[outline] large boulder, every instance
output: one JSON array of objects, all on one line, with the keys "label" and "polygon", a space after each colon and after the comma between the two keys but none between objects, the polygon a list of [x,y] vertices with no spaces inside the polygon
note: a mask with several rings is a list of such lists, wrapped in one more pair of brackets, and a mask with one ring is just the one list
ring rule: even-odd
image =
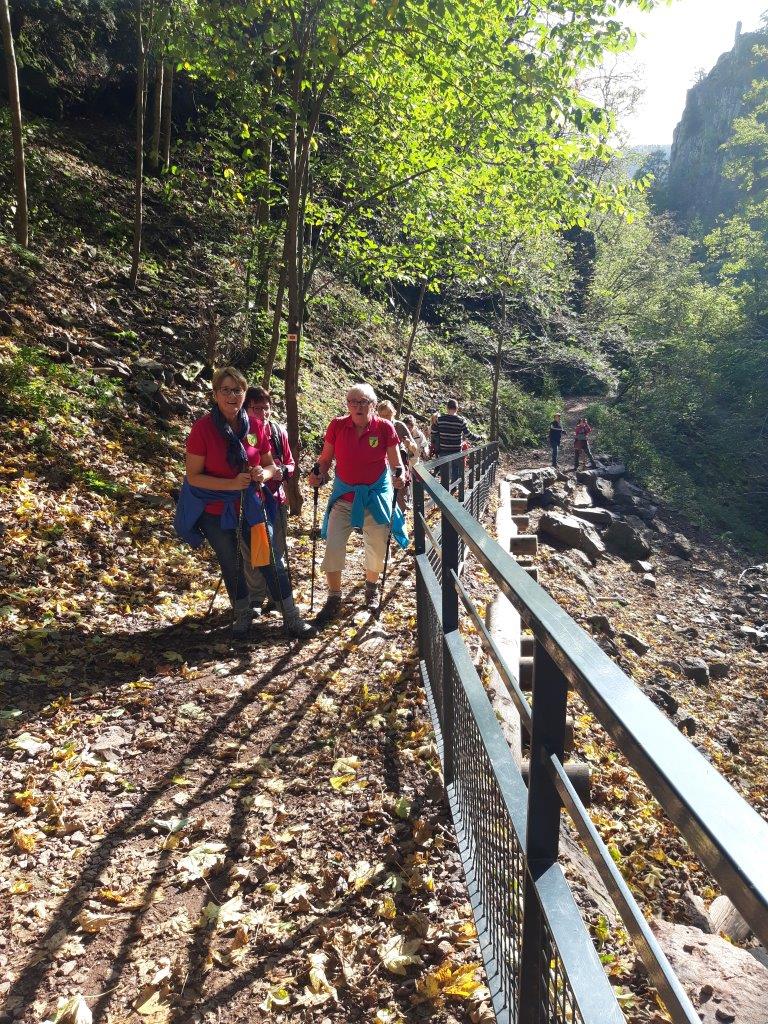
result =
[{"label": "large boulder", "polygon": [[585,486],[577,486],[570,492],[570,500],[572,505],[576,508],[592,508],[593,502],[587,489]]},{"label": "large boulder", "polygon": [[597,474],[600,476],[610,480],[615,481],[626,475],[626,467],[623,463],[617,462],[609,463],[601,461],[597,468]]},{"label": "large boulder", "polygon": [[675,554],[686,560],[691,558],[693,553],[693,547],[691,543],[685,535],[681,533],[674,533],[672,540],[672,549]]},{"label": "large boulder", "polygon": [[616,500],[629,504],[633,504],[635,499],[639,502],[646,496],[641,489],[624,479],[620,479],[615,485],[614,490]]},{"label": "large boulder", "polygon": [[647,558],[651,553],[651,546],[633,526],[626,522],[615,519],[604,533],[604,541],[608,548],[628,560],[641,560]]},{"label": "large boulder", "polygon": [[598,477],[594,483],[593,492],[597,500],[610,503],[614,500],[615,496],[614,486],[609,479]]},{"label": "large boulder", "polygon": [[595,526],[603,528],[608,526],[617,519],[615,514],[606,509],[598,508],[574,508],[573,514]]},{"label": "large boulder", "polygon": [[672,967],[695,1007],[703,1024],[766,1024],[768,1017],[766,1006],[766,992],[768,988],[768,969],[750,952],[736,946],[717,935],[708,935],[696,928],[655,919],[651,923],[656,936]]},{"label": "large boulder", "polygon": [[546,467],[544,468],[532,469],[519,472],[514,474],[511,479],[511,483],[518,483],[524,485],[533,495],[540,495],[547,485],[554,483],[558,478],[558,470],[554,467]]},{"label": "large boulder", "polygon": [[569,493],[566,486],[563,483],[559,482],[544,488],[541,494],[535,496],[535,501],[545,509],[556,507],[566,510],[570,509]]},{"label": "large boulder", "polygon": [[605,546],[596,531],[586,523],[575,516],[550,511],[543,514],[539,522],[538,530],[540,534],[551,537],[569,546],[584,551],[592,560],[597,560],[605,554]]}]

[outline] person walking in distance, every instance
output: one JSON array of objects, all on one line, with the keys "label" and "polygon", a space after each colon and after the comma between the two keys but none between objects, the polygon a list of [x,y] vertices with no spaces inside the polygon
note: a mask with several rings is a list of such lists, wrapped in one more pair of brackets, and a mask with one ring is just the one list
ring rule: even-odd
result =
[{"label": "person walking in distance", "polygon": [[377,410],[378,416],[392,423],[400,441],[400,452],[401,460],[405,468],[405,486],[398,491],[397,501],[401,510],[406,513],[409,502],[410,478],[409,465],[411,457],[415,456],[418,450],[410,430],[406,423],[396,418],[394,405],[390,402],[385,400],[378,403]]},{"label": "person walking in distance", "polygon": [[317,618],[317,622],[327,622],[337,617],[341,610],[341,582],[348,541],[354,527],[362,527],[365,556],[365,607],[374,614],[379,608],[378,579],[383,569],[391,521],[393,535],[401,547],[407,547],[408,542],[401,510],[392,502],[393,487],[398,490],[404,486],[403,467],[400,455],[398,436],[392,423],[376,415],[376,394],[368,384],[360,383],[350,388],[346,396],[348,414],[333,419],[326,430],[324,444],[317,465],[318,473],[311,471],[307,478],[310,487],[318,488],[327,480],[330,467],[335,460],[335,477],[321,530],[326,543],[322,567],[327,579],[328,597]]},{"label": "person walking in distance", "polygon": [[552,453],[552,466],[557,468],[558,464],[559,449],[562,439],[564,429],[561,423],[561,414],[554,414],[549,430],[549,442]]},{"label": "person walking in distance", "polygon": [[429,455],[429,442],[427,438],[416,423],[414,417],[410,416],[405,416],[402,422],[409,430],[413,439],[416,449],[413,459],[426,459]]},{"label": "person walking in distance", "polygon": [[574,448],[575,456],[574,469],[578,471],[582,453],[583,453],[585,466],[588,457],[592,467],[596,465],[589,443],[589,436],[593,429],[589,424],[585,416],[578,420],[575,430],[574,441]]},{"label": "person walking in distance", "polygon": [[[273,542],[276,556],[288,564],[287,549],[288,501],[282,484],[292,477],[296,467],[286,430],[271,419],[271,393],[263,387],[248,387],[245,398],[244,407],[248,415],[261,423],[268,437],[272,456],[279,474],[265,483],[277,502],[273,527]],[[244,565],[250,601],[255,614],[259,616],[267,594],[266,581],[262,572],[250,566],[250,560],[245,558]],[[274,607],[274,602],[269,597],[269,605]]]},{"label": "person walking in distance", "polygon": [[[473,434],[469,429],[465,419],[457,413],[459,408],[457,399],[451,398],[446,402],[446,412],[438,416],[432,428],[432,442],[436,457],[440,458],[446,456],[461,453],[465,441],[474,440],[479,440],[478,435]],[[460,476],[463,470],[463,462],[460,458],[451,462],[450,479],[451,483]]]}]

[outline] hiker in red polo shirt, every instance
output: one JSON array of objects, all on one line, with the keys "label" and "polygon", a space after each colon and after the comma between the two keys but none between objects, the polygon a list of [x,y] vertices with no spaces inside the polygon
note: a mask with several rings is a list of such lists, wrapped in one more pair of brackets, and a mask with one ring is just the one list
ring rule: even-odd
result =
[{"label": "hiker in red polo shirt", "polygon": [[[392,477],[388,470],[402,470],[398,436],[392,423],[376,415],[376,394],[368,384],[356,384],[346,393],[348,414],[333,419],[327,429],[323,448],[319,460],[319,474],[309,473],[309,486],[318,487],[326,480],[332,461],[336,461],[335,479],[325,516],[322,533],[327,542],[322,567],[326,574],[329,594],[317,620],[328,621],[338,616],[341,608],[341,576],[345,561],[347,541],[356,525],[362,526],[366,568],[365,607],[375,613],[379,606],[378,579],[383,568],[392,512],[392,483],[398,491],[405,484],[401,476]],[[395,509],[392,534],[401,546],[407,546],[400,509]]]}]

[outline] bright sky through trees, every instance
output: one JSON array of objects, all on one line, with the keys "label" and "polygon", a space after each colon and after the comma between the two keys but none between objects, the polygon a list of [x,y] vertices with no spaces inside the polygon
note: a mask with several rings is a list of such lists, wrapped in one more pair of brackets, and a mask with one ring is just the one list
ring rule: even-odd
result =
[{"label": "bright sky through trees", "polygon": [[634,9],[622,11],[622,17],[638,34],[638,42],[634,52],[621,60],[629,67],[636,67],[646,92],[636,112],[623,127],[628,133],[630,142],[636,144],[671,143],[674,129],[683,112],[687,90],[694,82],[699,69],[709,70],[721,54],[733,46],[737,21],[743,21],[743,32],[758,29],[762,12],[768,9],[768,0],[675,0],[671,6],[663,6],[648,14]]}]

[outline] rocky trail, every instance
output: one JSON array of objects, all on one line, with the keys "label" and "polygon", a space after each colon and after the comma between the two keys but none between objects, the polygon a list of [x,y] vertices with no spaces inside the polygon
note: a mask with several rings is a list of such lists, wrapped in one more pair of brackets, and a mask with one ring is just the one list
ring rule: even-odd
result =
[{"label": "rocky trail", "polygon": [[[527,509],[517,520],[522,535],[512,538],[512,549],[531,574],[595,639],[762,816],[768,816],[768,565],[755,565],[723,541],[703,534],[665,506],[664,500],[631,482],[624,464],[605,455],[597,455],[597,469],[561,472],[547,465],[549,452],[526,453],[510,465],[511,497]],[[591,771],[591,816],[642,907],[654,923],[659,939],[703,1020],[763,1024],[767,1019],[768,954],[752,939],[749,928],[695,858],[645,788],[581,702],[574,699],[575,752]],[[626,936],[615,914],[582,896],[582,904],[600,946],[603,937],[609,974],[620,979],[642,1000],[642,974],[625,944]],[[583,877],[583,865],[577,859],[575,875]]]}]

